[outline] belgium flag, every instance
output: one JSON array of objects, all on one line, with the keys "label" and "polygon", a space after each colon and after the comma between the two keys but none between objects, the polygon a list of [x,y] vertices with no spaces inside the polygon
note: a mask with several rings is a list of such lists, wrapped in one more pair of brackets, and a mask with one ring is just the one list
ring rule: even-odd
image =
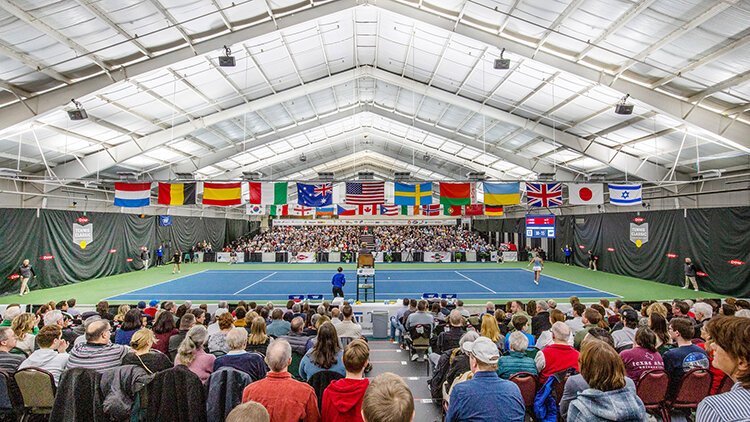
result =
[{"label": "belgium flag", "polygon": [[165,205],[192,205],[196,204],[196,183],[179,183],[175,184],[165,183],[159,183],[158,196],[158,204]]}]

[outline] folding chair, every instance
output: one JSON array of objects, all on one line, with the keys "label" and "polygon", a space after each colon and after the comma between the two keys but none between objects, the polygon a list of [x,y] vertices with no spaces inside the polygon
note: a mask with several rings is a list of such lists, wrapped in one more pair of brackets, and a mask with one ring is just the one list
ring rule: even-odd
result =
[{"label": "folding chair", "polygon": [[699,368],[694,368],[683,375],[676,393],[673,399],[667,401],[664,413],[664,420],[667,422],[671,421],[669,414],[669,410],[687,410],[691,412],[697,409],[698,405],[703,399],[709,395],[712,384],[712,375],[707,369]]},{"label": "folding chair", "polygon": [[725,376],[723,380],[722,380],[716,393],[716,394],[720,394],[725,393],[730,391],[734,384],[734,381],[729,376]]},{"label": "folding chair", "polygon": [[526,372],[520,372],[510,376],[509,380],[517,385],[521,392],[527,413],[533,412],[534,403],[537,391],[539,387],[538,382],[538,378],[533,374]]},{"label": "folding chair", "polygon": [[426,355],[430,346],[430,340],[432,328],[430,325],[423,324],[419,324],[409,328],[409,338],[407,342],[409,349],[410,360],[414,354],[421,352]]},{"label": "folding chair", "polygon": [[56,389],[53,376],[52,374],[44,370],[36,368],[26,368],[18,371],[14,375],[14,379],[20,391],[23,402],[23,413],[21,418],[21,422],[29,419],[30,415],[35,414],[47,415],[51,413],[55,402]]},{"label": "folding chair", "polygon": [[668,390],[669,380],[668,374],[662,370],[653,370],[642,373],[636,384],[636,391],[638,396],[642,401],[648,413],[654,415],[659,415],[663,417],[667,390]]}]

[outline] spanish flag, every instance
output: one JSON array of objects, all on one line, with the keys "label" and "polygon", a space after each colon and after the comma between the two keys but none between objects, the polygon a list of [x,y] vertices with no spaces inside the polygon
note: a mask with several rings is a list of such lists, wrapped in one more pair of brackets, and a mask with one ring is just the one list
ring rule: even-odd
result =
[{"label": "spanish flag", "polygon": [[216,183],[204,182],[203,187],[203,205],[224,206],[241,205],[241,182],[229,183]]},{"label": "spanish flag", "polygon": [[177,183],[173,184],[167,183],[159,183],[158,194],[158,204],[165,205],[194,205],[196,202],[196,187],[195,183]]},{"label": "spanish flag", "polygon": [[485,205],[484,208],[484,214],[487,216],[503,216],[504,214],[504,210],[502,206],[497,206]]}]

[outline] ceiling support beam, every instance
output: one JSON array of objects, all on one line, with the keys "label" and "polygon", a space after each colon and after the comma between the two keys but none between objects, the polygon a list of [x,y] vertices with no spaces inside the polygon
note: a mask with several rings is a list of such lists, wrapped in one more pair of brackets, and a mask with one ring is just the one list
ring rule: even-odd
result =
[{"label": "ceiling support beam", "polygon": [[656,0],[640,0],[621,16],[594,40],[589,42],[587,46],[576,56],[575,61],[578,62],[588,55],[589,52],[610,36],[620,30],[636,16],[640,15],[644,11],[650,7]]},{"label": "ceiling support beam", "polygon": [[25,53],[16,50],[3,42],[0,42],[0,54],[4,55],[17,61],[36,71],[40,72],[60,82],[67,84],[71,84],[72,80],[51,68],[33,59]]},{"label": "ceiling support beam", "polygon": [[76,2],[89,12],[102,21],[132,44],[146,57],[152,57],[152,54],[137,40],[133,36],[129,34],[113,21],[111,20],[109,16],[101,11],[96,4],[96,2],[89,0],[76,0]]}]

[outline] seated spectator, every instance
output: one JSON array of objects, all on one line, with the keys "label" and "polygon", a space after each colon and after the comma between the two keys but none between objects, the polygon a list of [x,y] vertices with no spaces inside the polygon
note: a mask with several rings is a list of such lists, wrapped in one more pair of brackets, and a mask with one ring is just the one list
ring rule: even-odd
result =
[{"label": "seated spectator", "polygon": [[570,327],[561,321],[557,321],[552,326],[550,331],[552,334],[552,343],[536,354],[535,361],[537,369],[539,373],[539,381],[542,386],[546,382],[548,378],[558,372],[571,368],[579,369],[579,353],[570,345],[571,333]]},{"label": "seated spectator", "polygon": [[621,347],[632,346],[634,342],[636,330],[638,325],[639,317],[638,313],[629,307],[622,310],[621,313],[622,320],[624,324],[622,329],[616,330],[612,332],[615,348],[619,350]]},{"label": "seated spectator", "polygon": [[[527,339],[527,344],[526,348],[531,347],[535,345],[535,339],[532,335],[525,332],[524,330],[527,325],[528,321],[527,317],[523,315],[520,315],[512,317],[511,322],[512,327],[514,328],[514,332],[518,332],[524,335]],[[509,345],[511,333],[510,331],[505,337],[505,350],[511,350]]]},{"label": "seated spectator", "polygon": [[[509,379],[511,375],[520,372],[528,372],[534,375],[538,373],[535,361],[526,355],[529,341],[529,335],[521,331],[516,331],[508,334],[508,345],[509,355],[500,357],[499,361],[497,374],[503,379]],[[518,317],[516,321],[520,322],[526,317]]]},{"label": "seated spectator", "polygon": [[580,331],[583,330],[584,326],[582,319],[583,314],[586,309],[585,305],[584,305],[579,302],[575,302],[572,307],[572,319],[566,321],[566,324],[571,328],[573,337]]},{"label": "seated spectator", "polygon": [[454,350],[458,345],[460,340],[466,332],[464,325],[464,320],[459,311],[454,309],[448,316],[448,327],[436,337],[435,346],[429,356],[430,361],[435,366],[437,366],[442,354]]},{"label": "seated spectator", "polygon": [[[187,368],[198,376],[204,384],[208,379],[213,370],[214,363],[216,357],[204,351],[204,346],[207,339],[207,328],[201,325],[194,325],[188,332],[178,349],[174,362],[174,366],[181,365],[187,366]],[[185,314],[183,317],[193,314]]]},{"label": "seated spectator", "polygon": [[80,343],[75,345],[71,351],[68,361],[67,368],[82,368],[93,369],[101,372],[105,370],[115,368],[121,366],[124,356],[130,351],[129,347],[110,343],[110,331],[111,329],[109,321],[105,319],[99,319],[92,322],[86,327],[85,336],[85,342]]},{"label": "seated spectator", "polygon": [[370,381],[364,377],[364,372],[369,360],[369,347],[363,339],[357,339],[348,344],[343,354],[343,360],[346,371],[346,378],[332,381],[323,393],[322,402],[322,420],[329,422],[337,422],[362,421],[362,400]]},{"label": "seated spectator", "polygon": [[1,371],[11,374],[16,371],[18,367],[25,358],[23,355],[9,353],[9,351],[15,348],[17,341],[15,335],[10,327],[0,327],[0,371]]},{"label": "seated spectator", "polygon": [[57,386],[61,374],[67,366],[69,356],[66,352],[68,345],[67,341],[62,339],[62,331],[58,325],[50,325],[42,328],[39,332],[36,337],[39,349],[33,352],[27,359],[22,362],[18,368],[19,370],[29,367],[39,368],[48,371],[53,375],[55,383]]},{"label": "seated spectator", "polygon": [[109,320],[110,324],[112,323],[114,319],[114,315],[111,314],[109,310],[109,303],[106,301],[101,301],[97,303],[96,307],[96,311],[102,319]]},{"label": "seated spectator", "polygon": [[165,355],[169,358],[169,342],[171,337],[179,333],[178,329],[176,328],[172,314],[163,310],[156,318],[152,329],[155,335],[156,341],[152,347]]},{"label": "seated spectator", "polygon": [[335,326],[337,326],[342,322],[340,318],[341,316],[341,310],[338,308],[334,308],[332,309],[331,310],[331,318],[330,322]]},{"label": "seated spectator", "polygon": [[244,328],[234,327],[230,331],[226,336],[226,343],[229,348],[229,352],[225,355],[217,357],[213,365],[213,370],[215,371],[222,367],[231,367],[246,373],[255,381],[264,378],[267,372],[267,368],[262,355],[254,352],[247,352],[245,349],[247,345],[247,334]]},{"label": "seated spectator", "polygon": [[245,319],[247,312],[244,307],[238,307],[235,311],[235,317],[234,326],[237,327],[244,328],[246,324]]},{"label": "seated spectator", "polygon": [[346,370],[343,364],[343,352],[340,345],[335,327],[330,322],[326,322],[319,327],[317,336],[317,340],[311,350],[309,350],[301,360],[299,368],[299,376],[306,381],[316,373],[325,370],[337,372],[344,376],[346,375]]},{"label": "seated spectator", "polygon": [[470,370],[468,356],[463,352],[462,347],[465,342],[470,341],[475,341],[480,335],[475,331],[468,331],[460,339],[458,347],[444,352],[440,357],[433,372],[433,376],[428,382],[431,392],[433,398],[442,399],[442,390],[444,381],[449,388],[453,383],[456,377]]},{"label": "seated spectator", "polygon": [[580,357],[581,376],[589,388],[579,393],[576,399],[571,402],[567,415],[567,422],[612,421],[644,421],[648,419],[644,404],[634,391],[626,387],[625,366],[616,351],[606,343],[597,340],[587,342],[583,345]]},{"label": "seated spectator", "polygon": [[549,330],[551,326],[550,320],[549,307],[546,301],[538,301],[535,306],[536,314],[532,318],[531,324],[532,328],[531,334],[538,339],[540,335],[543,331]]},{"label": "seated spectator", "polygon": [[288,334],[291,328],[291,324],[283,319],[283,309],[277,308],[272,311],[271,316],[272,320],[270,324],[268,325],[266,330],[268,335],[277,338]]},{"label": "seated spectator", "polygon": [[265,319],[259,316],[252,321],[250,334],[248,338],[248,344],[246,348],[247,351],[253,351],[266,356],[266,350],[270,343],[271,339],[266,333],[266,324]]},{"label": "seated spectator", "polygon": [[713,319],[706,324],[706,332],[711,340],[711,348],[714,354],[713,365],[727,374],[734,383],[729,392],[708,397],[702,400],[697,409],[696,422],[731,421],[750,420],[750,409],[748,405],[750,398],[750,319],[743,317],[721,317]]},{"label": "seated spectator", "polygon": [[125,316],[128,311],[130,311],[130,306],[126,304],[121,304],[118,308],[117,314],[113,317],[112,321],[114,326],[118,327],[123,323]]},{"label": "seated spectator", "polygon": [[[189,311],[191,313],[195,316],[197,326],[198,325],[202,325],[207,326],[207,313],[205,309],[198,307],[199,308],[194,308]],[[200,305],[203,306],[208,306],[206,305]],[[210,338],[210,333],[209,336]]]},{"label": "seated spectator", "polygon": [[17,340],[16,348],[24,352],[27,356],[33,352],[35,343],[35,336],[33,333],[39,323],[39,317],[37,317],[33,314],[29,313],[22,313],[13,319],[11,326]]},{"label": "seated spectator", "polygon": [[226,343],[226,336],[234,327],[234,318],[230,313],[226,312],[217,317],[217,323],[219,327],[219,331],[209,335],[208,340],[208,349],[211,354],[218,351],[226,353],[230,350]]},{"label": "seated spectator", "polygon": [[23,313],[19,305],[15,304],[10,304],[6,309],[2,316],[3,320],[0,323],[0,327],[11,327],[12,321],[15,317]]},{"label": "seated spectator", "polygon": [[637,330],[635,336],[635,347],[620,352],[620,356],[625,366],[626,371],[626,375],[634,381],[638,381],[641,375],[645,372],[652,370],[664,370],[664,363],[662,357],[658,352],[656,346],[656,334],[649,327],[642,327]]},{"label": "seated spectator", "polygon": [[[659,313],[654,312],[649,315],[648,319],[649,323],[648,326],[657,335],[657,351],[663,356],[664,353],[674,347],[672,339],[668,331],[668,323],[666,317]],[[658,306],[662,304],[654,304]]]},{"label": "seated spectator", "polygon": [[466,309],[464,307],[464,303],[462,300],[458,299],[456,302],[456,306],[455,310],[459,311],[462,317],[467,318],[471,316],[470,312]]},{"label": "seated spectator", "polygon": [[480,335],[488,338],[495,343],[499,350],[504,350],[504,346],[505,342],[504,336],[501,336],[500,331],[493,314],[487,314],[485,313],[482,317],[481,324]]},{"label": "seated spectator", "polygon": [[149,302],[149,306],[144,309],[143,313],[150,316],[155,319],[158,309],[157,305],[159,304],[159,300],[152,300]]},{"label": "seated spectator", "polygon": [[214,334],[221,330],[218,323],[220,316],[227,313],[231,314],[227,308],[219,307],[214,315],[214,319],[213,323],[209,324],[207,328],[209,337]]},{"label": "seated spectator", "polygon": [[593,328],[597,328],[599,324],[602,320],[602,314],[594,308],[587,308],[584,312],[582,318],[582,322],[584,325],[582,329],[576,333],[574,340],[574,347],[578,350],[580,350],[581,344],[589,330]]},{"label": "seated spectator", "polygon": [[400,322],[402,318],[404,313],[408,310],[410,301],[407,297],[402,300],[402,306],[396,311],[396,315],[390,318],[390,342],[400,342],[396,335],[397,331],[399,335],[403,335],[404,328],[401,322]]},{"label": "seated spectator", "polygon": [[685,373],[694,368],[698,368],[709,369],[709,361],[705,350],[696,345],[691,342],[694,332],[694,325],[691,319],[678,317],[671,320],[669,324],[669,332],[677,347],[669,350],[663,355],[664,367],[670,379],[668,393],[668,397],[673,397],[676,392],[682,378]]},{"label": "seated spectator", "polygon": [[77,301],[75,298],[71,298],[66,301],[66,303],[68,307],[66,312],[73,318],[78,318],[81,314],[81,312],[77,309],[75,308]]},{"label": "seated spectator", "polygon": [[192,313],[187,313],[179,319],[179,329],[178,333],[170,337],[169,340],[168,353],[171,360],[174,361],[178,349],[187,335],[188,331],[195,325],[195,317]]},{"label": "seated spectator", "polygon": [[167,355],[157,350],[151,348],[158,340],[152,331],[146,328],[141,328],[131,337],[130,345],[133,350],[124,357],[122,361],[123,365],[134,365],[142,367],[150,374],[169,369],[173,366]]},{"label": "seated spectator", "polygon": [[268,412],[262,404],[251,401],[236,406],[227,416],[224,422],[270,422],[270,416]]},{"label": "seated spectator", "polygon": [[[463,348],[468,353],[471,371],[473,375],[471,379],[453,386],[450,396],[450,402],[446,416],[446,422],[459,421],[494,421],[498,420],[523,422],[525,417],[525,405],[519,388],[516,384],[497,377],[499,353],[496,344],[486,337],[479,337],[476,341],[464,343]],[[513,342],[517,341],[526,342],[526,338],[521,333],[514,333]]]},{"label": "seated spectator", "polygon": [[353,321],[353,309],[349,304],[345,304],[342,308],[343,321],[335,327],[339,337],[345,337],[355,339],[360,338],[362,334],[362,326]]},{"label": "seated spectator", "polygon": [[265,407],[273,421],[295,421],[316,422],[320,420],[320,413],[318,407],[318,401],[314,390],[310,385],[292,379],[287,367],[291,364],[291,346],[284,339],[278,339],[269,345],[267,350],[266,361],[270,370],[265,378],[253,382],[244,389],[241,402],[256,401]]},{"label": "seated spectator", "polygon": [[700,338],[706,341],[697,343],[698,346],[706,350],[709,360],[709,371],[712,375],[712,385],[708,395],[713,395],[718,394],[728,375],[720,369],[716,368],[713,363],[714,357],[714,353],[710,345],[710,336],[707,331],[707,323],[702,326]]},{"label": "seated spectator", "polygon": [[408,422],[413,420],[415,414],[414,405],[414,399],[410,390],[402,378],[395,374],[386,372],[372,379],[364,395],[362,402],[362,417],[365,422]]},{"label": "seated spectator", "polygon": [[[558,310],[554,309],[549,313],[550,322],[551,324],[549,330],[546,330],[541,333],[536,341],[536,346],[540,351],[545,347],[553,342],[553,337],[551,329],[551,326],[558,322],[565,322],[565,314]],[[569,345],[572,346],[574,345],[574,336],[572,333],[568,337]]]},{"label": "seated spectator", "polygon": [[694,312],[696,321],[694,338],[701,338],[701,331],[703,327],[713,316],[713,308],[707,303],[703,302],[699,302],[694,305]]},{"label": "seated spectator", "polygon": [[409,314],[405,324],[405,328],[408,332],[412,327],[419,325],[428,325],[432,328],[434,328],[435,322],[433,317],[427,310],[427,303],[424,299],[417,302],[417,308],[416,312]]},{"label": "seated spectator", "polygon": [[62,337],[68,344],[69,349],[73,347],[73,343],[78,336],[79,335],[70,328],[71,320],[65,316],[61,310],[55,310],[46,313],[44,319],[44,326],[57,326],[61,328]]},{"label": "seated spectator", "polygon": [[115,332],[115,344],[129,345],[132,337],[136,331],[140,330],[142,326],[141,313],[139,309],[132,309],[127,311],[119,328]]},{"label": "seated spectator", "polygon": [[289,335],[278,337],[285,340],[292,346],[292,351],[300,355],[304,355],[306,352],[306,345],[310,337],[303,333],[304,320],[300,317],[294,317],[291,322],[290,328],[291,328]]}]

